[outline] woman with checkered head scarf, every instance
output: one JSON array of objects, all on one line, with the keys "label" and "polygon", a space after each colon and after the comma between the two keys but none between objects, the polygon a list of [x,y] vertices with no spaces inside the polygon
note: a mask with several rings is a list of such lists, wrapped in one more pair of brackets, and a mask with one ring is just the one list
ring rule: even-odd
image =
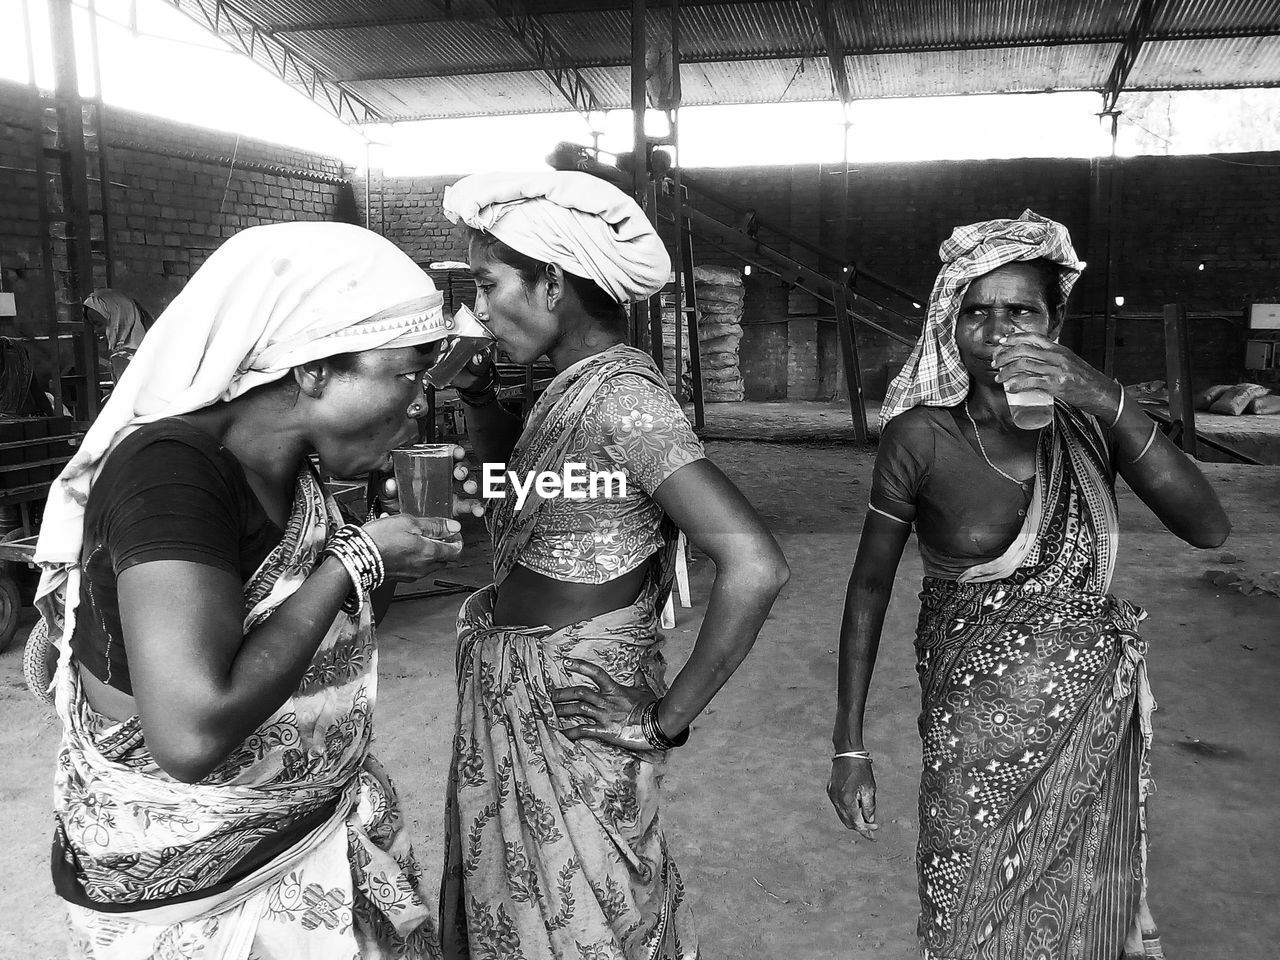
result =
[{"label": "woman with checkered head scarf", "polygon": [[[1175,535],[1199,547],[1219,545],[1230,524],[1203,475],[1124,394],[1123,388],[1057,342],[1070,290],[1081,270],[1065,227],[1028,211],[1016,220],[993,220],[957,228],[939,251],[943,260],[919,343],[889,391],[866,520],[848,590],[840,640],[839,690],[829,795],[844,825],[871,839],[878,828],[875,781],[862,727],[867,693],[896,569],[914,524],[925,571],[916,647],[922,690],[923,767],[919,808],[919,937],[925,958],[1098,960],[1159,956],[1159,941],[1145,903],[1145,812],[1152,708],[1138,606],[1109,594],[1118,538],[1114,481],[1118,472]],[[1044,391],[1054,403],[1047,426],[1022,430],[1010,411],[1020,392]]]}]

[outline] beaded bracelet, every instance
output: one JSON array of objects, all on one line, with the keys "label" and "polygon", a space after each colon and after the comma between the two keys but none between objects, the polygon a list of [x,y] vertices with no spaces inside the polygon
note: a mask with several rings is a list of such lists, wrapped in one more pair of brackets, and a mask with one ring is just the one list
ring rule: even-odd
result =
[{"label": "beaded bracelet", "polygon": [[641,728],[645,737],[654,748],[660,750],[669,750],[686,744],[690,735],[687,728],[674,739],[667,736],[662,730],[658,722],[657,715],[661,699],[653,701],[645,707],[640,717]]},{"label": "beaded bracelet", "polygon": [[343,565],[352,581],[353,589],[341,607],[346,613],[354,615],[361,609],[365,596],[369,595],[385,581],[385,568],[380,552],[371,537],[360,526],[348,524],[339,528],[329,540],[322,553],[322,557],[334,557]]}]

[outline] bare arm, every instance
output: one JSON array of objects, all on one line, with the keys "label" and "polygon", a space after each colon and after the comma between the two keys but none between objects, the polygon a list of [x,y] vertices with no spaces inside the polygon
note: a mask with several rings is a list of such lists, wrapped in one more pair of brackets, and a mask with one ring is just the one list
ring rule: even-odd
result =
[{"label": "bare arm", "polygon": [[1186,542],[1201,549],[1220,546],[1230,533],[1230,522],[1215,492],[1195,462],[1173,444],[1140,409],[1136,403],[1127,403],[1112,433],[1115,440],[1118,472],[1167,529]]},{"label": "bare arm", "polygon": [[[863,731],[865,708],[896,572],[912,526],[868,510],[847,590],[839,642],[837,708],[833,734],[834,753],[865,750]],[[868,839],[875,839],[876,784],[871,760],[854,757],[833,757],[827,793],[843,824]]]},{"label": "bare arm", "polygon": [[837,709],[833,738],[834,752],[864,750],[863,731],[864,713],[869,687],[877,656],[884,620],[891,597],[895,577],[911,528],[910,524],[890,519],[869,510],[861,535],[852,573],[847,588],[839,641]]},{"label": "bare arm", "polygon": [[521,419],[507,411],[495,398],[481,406],[464,405],[468,433],[477,456],[481,463],[507,464],[522,429]]},{"label": "bare arm", "polygon": [[[1113,429],[1118,455],[1118,472],[1172,533],[1196,547],[1209,548],[1223,544],[1230,531],[1230,523],[1214,491],[1195,463],[1157,431],[1150,448],[1145,447],[1152,436],[1153,422],[1133,403],[1127,401]],[[1031,332],[1011,334],[996,352],[994,360],[999,369],[998,379],[1011,390],[1042,389],[1108,424],[1114,422],[1121,403],[1121,386],[1057,343]]]},{"label": "bare arm", "polygon": [[[680,467],[658,486],[652,497],[716,565],[716,575],[702,626],[690,657],[659,704],[657,722],[668,738],[685,731],[732,675],[750,650],[773,602],[789,578],[789,568],[779,546],[742,493],[708,460],[699,460]],[[656,698],[647,686],[624,687],[598,665],[579,661],[568,668],[589,678],[595,686],[575,685],[552,691],[552,698],[561,719],[584,718],[591,720],[561,730],[570,739],[592,737],[635,749],[649,746],[638,725],[639,712]]]},{"label": "bare arm", "polygon": [[[135,700],[147,745],[159,766],[176,779],[193,783],[205,777],[294,692],[353,584],[340,561],[326,559],[288,599],[247,635],[242,632],[243,584],[229,571],[188,561],[166,560],[137,564],[123,571],[118,579],[122,631],[128,655]],[[457,534],[457,522],[431,518],[396,517],[375,521],[367,527],[382,553],[389,578],[413,578],[435,560],[457,554],[461,545],[436,539]]]},{"label": "bare arm", "polygon": [[669,736],[685,730],[709,703],[749,653],[771,607],[790,576],[789,566],[778,544],[746,497],[709,461],[704,459],[683,466],[657,487],[653,497],[693,544],[711,558],[717,570],[702,625],[688,661],[671,683],[658,711],[659,725]]}]

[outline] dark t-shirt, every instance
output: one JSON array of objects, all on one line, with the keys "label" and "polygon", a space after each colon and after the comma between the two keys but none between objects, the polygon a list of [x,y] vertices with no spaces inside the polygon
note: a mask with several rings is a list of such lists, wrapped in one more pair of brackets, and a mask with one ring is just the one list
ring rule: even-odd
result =
[{"label": "dark t-shirt", "polygon": [[283,536],[283,531],[269,518],[248,483],[239,461],[212,436],[180,419],[169,418],[139,428],[113,450],[92,487],[85,516],[84,565],[79,609],[70,646],[79,662],[98,679],[132,696],[126,652],[122,637],[117,586],[118,574],[133,565],[158,560],[184,560],[227,570],[246,583]]},{"label": "dark t-shirt", "polygon": [[1019,485],[995,472],[960,428],[961,408],[917,406],[892,419],[880,438],[870,497],[872,507],[904,522],[914,523],[926,575],[955,580],[965,569],[999,558],[1016,538],[1024,522],[1033,489],[1032,479]]}]

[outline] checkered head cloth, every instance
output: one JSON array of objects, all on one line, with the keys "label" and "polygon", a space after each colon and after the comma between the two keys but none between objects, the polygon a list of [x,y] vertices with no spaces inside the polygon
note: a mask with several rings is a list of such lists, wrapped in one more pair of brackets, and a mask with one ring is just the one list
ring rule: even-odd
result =
[{"label": "checkered head cloth", "polygon": [[998,219],[957,227],[938,251],[943,264],[932,291],[922,333],[905,365],[889,387],[881,415],[882,425],[915,405],[954,406],[962,402],[969,390],[969,379],[954,339],[955,321],[967,287],[975,279],[1010,262],[1046,259],[1060,266],[1059,283],[1064,303],[1085,265],[1075,254],[1066,226],[1040,216],[1028,209],[1016,220]]}]

